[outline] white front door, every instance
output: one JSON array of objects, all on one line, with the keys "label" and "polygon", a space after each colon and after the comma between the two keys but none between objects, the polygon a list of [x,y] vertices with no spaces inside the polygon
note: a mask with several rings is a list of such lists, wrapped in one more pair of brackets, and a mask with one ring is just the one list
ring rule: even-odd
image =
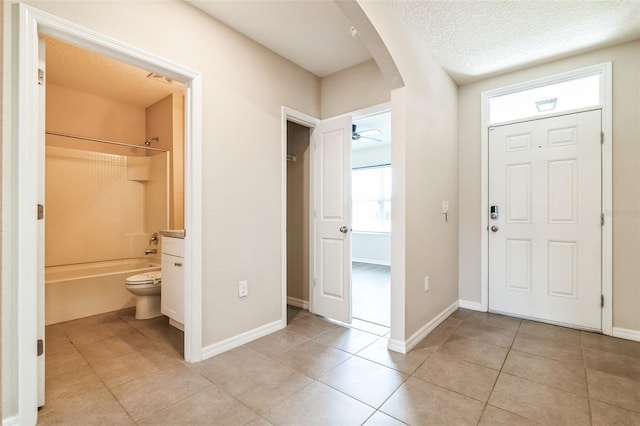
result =
[{"label": "white front door", "polygon": [[314,128],[312,135],[314,150],[314,210],[315,214],[314,227],[315,234],[314,259],[314,282],[310,283],[310,312],[347,323],[351,323],[351,245],[350,182],[351,116],[323,121]]},{"label": "white front door", "polygon": [[601,110],[585,112],[494,127],[489,129],[489,310],[595,330],[601,330]]}]

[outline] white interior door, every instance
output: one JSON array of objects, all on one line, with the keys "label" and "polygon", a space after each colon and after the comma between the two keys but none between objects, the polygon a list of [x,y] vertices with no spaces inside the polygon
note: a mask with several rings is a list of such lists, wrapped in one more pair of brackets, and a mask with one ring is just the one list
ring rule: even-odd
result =
[{"label": "white interior door", "polygon": [[37,151],[38,173],[38,204],[43,206],[43,215],[41,219],[39,211],[38,232],[38,265],[37,279],[38,307],[37,330],[38,346],[39,350],[37,362],[38,366],[38,407],[44,406],[45,400],[45,281],[44,271],[45,263],[45,221],[44,217],[45,195],[45,122],[46,80],[44,72],[45,70],[45,43],[44,39],[39,39],[38,52],[38,56],[39,68],[42,72],[38,79],[38,106],[39,110],[38,119],[38,147]]},{"label": "white interior door", "polygon": [[497,217],[489,217],[489,310],[597,330],[601,327],[601,110],[584,112],[490,128],[489,136],[489,203]]},{"label": "white interior door", "polygon": [[315,232],[314,263],[314,282],[310,283],[310,310],[314,313],[346,323],[351,323],[351,245],[350,182],[351,116],[322,121],[313,131],[312,136],[315,151],[314,156],[314,228]]}]

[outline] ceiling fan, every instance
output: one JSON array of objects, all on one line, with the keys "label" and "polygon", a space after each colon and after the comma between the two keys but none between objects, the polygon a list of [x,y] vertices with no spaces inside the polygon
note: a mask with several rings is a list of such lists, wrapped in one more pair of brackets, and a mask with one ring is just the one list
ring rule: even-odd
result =
[{"label": "ceiling fan", "polygon": [[352,123],[352,140],[357,141],[361,139],[366,139],[378,142],[381,142],[382,140],[369,136],[374,135],[382,134],[382,131],[378,129],[368,129],[360,131],[357,131],[357,125]]}]

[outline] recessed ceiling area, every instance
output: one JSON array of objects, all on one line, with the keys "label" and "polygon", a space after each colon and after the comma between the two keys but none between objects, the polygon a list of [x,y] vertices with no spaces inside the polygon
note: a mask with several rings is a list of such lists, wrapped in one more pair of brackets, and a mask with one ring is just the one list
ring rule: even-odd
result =
[{"label": "recessed ceiling area", "polygon": [[144,70],[87,50],[80,48],[50,37],[44,37],[46,46],[46,79],[47,83],[63,86],[137,106],[145,108],[157,102],[172,93],[179,94],[184,94],[184,84],[173,81],[169,82],[163,78],[148,77],[149,71]]}]

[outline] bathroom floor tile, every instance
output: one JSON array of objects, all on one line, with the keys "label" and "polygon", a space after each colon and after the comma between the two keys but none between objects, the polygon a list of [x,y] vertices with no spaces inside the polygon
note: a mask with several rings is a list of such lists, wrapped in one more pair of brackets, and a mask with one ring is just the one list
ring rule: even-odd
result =
[{"label": "bathroom floor tile", "polygon": [[101,391],[79,395],[72,398],[57,402],[50,408],[45,405],[38,415],[38,425],[66,425],[70,424],[79,425],[135,425],[135,423],[109,391],[106,388]]},{"label": "bathroom floor tile", "polygon": [[183,365],[176,365],[115,387],[111,391],[133,419],[137,421],[181,400],[189,397],[212,385],[205,378]]},{"label": "bathroom floor tile", "polygon": [[133,353],[135,352],[135,349],[124,340],[117,336],[116,336],[84,345],[78,345],[76,346],[81,355],[92,365],[106,361],[110,359]]},{"label": "bathroom floor tile", "polygon": [[132,352],[100,363],[94,364],[93,367],[96,373],[108,388],[112,388],[138,378],[145,376],[158,370],[159,369],[137,352]]}]

